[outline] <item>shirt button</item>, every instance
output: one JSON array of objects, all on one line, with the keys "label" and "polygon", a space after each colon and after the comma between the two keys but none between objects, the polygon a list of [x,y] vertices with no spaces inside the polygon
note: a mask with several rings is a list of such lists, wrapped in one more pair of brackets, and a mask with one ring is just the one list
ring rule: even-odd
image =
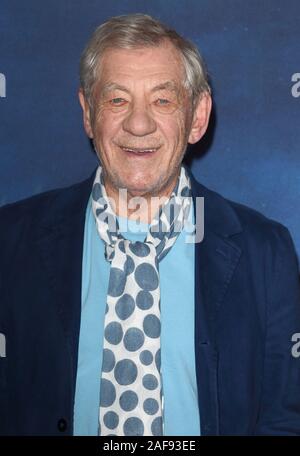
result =
[{"label": "shirt button", "polygon": [[57,427],[60,432],[64,432],[66,431],[68,426],[67,427],[67,422],[64,418],[60,418],[62,419],[59,419],[57,423]]}]

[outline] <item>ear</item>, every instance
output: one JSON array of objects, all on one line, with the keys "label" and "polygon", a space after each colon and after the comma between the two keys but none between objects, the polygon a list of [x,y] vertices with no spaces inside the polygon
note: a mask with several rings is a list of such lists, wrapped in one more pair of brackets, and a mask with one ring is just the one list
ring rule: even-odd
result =
[{"label": "ear", "polygon": [[191,145],[199,141],[205,133],[207,129],[208,124],[212,106],[212,100],[210,94],[207,92],[200,97],[194,110],[193,119],[189,136],[188,141]]},{"label": "ear", "polygon": [[90,107],[87,101],[84,96],[82,88],[80,88],[78,93],[79,101],[83,111],[83,119],[84,127],[85,131],[89,138],[93,138],[93,135],[91,123],[91,112]]}]

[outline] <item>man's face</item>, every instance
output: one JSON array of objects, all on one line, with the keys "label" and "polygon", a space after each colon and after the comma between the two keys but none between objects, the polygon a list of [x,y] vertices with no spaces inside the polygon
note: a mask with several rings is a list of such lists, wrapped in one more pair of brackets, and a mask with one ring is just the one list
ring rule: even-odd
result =
[{"label": "man's face", "polygon": [[168,42],[157,47],[134,49],[115,49],[107,50],[102,57],[99,78],[95,85],[93,95],[93,108],[92,113],[81,95],[81,102],[84,109],[86,131],[93,140],[103,167],[106,190],[109,194],[113,194],[120,188],[126,188],[131,196],[160,196],[169,194],[175,184],[188,140],[196,142],[191,131],[192,127],[193,115],[190,98],[183,86],[185,76],[184,69],[177,50]]}]

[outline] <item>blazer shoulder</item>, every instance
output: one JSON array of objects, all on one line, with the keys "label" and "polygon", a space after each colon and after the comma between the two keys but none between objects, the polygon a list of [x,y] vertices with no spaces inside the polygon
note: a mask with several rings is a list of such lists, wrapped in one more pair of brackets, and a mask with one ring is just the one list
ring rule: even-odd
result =
[{"label": "blazer shoulder", "polygon": [[0,207],[0,217],[1,227],[5,223],[10,223],[19,221],[21,219],[30,215],[32,216],[45,208],[45,206],[63,190],[58,188],[51,190],[47,191],[36,194],[11,203],[6,204]]},{"label": "blazer shoulder", "polygon": [[255,240],[256,244],[275,243],[279,241],[293,245],[288,228],[281,223],[263,214],[259,211],[244,204],[232,200],[223,196],[219,193],[204,186],[193,178],[195,193],[200,196],[204,196],[205,217],[209,219],[209,227],[221,234],[228,236],[236,235],[240,235],[244,238]]},{"label": "blazer shoulder", "polygon": [[37,194],[0,207],[0,231],[3,224],[17,223],[28,218],[35,220],[39,220],[44,217],[42,216],[50,210],[54,210],[65,203],[70,202],[78,195],[83,194],[86,187],[90,188],[91,176],[89,178],[71,185],[57,188],[39,193]]},{"label": "blazer shoulder", "polygon": [[263,231],[272,229],[276,231],[288,231],[287,227],[278,221],[267,216],[255,209],[243,204],[227,199],[228,202],[234,210],[239,218],[244,230],[254,230]]},{"label": "blazer shoulder", "polygon": [[21,235],[28,240],[34,236],[36,226],[45,223],[46,225],[58,222],[61,219],[67,218],[75,213],[78,213],[81,208],[83,209],[91,189],[91,176],[88,179],[65,187],[58,188],[40,193],[9,204],[4,205],[0,209],[0,240],[7,241],[15,239],[17,240]]},{"label": "blazer shoulder", "polygon": [[223,199],[233,210],[239,220],[242,230],[243,238],[248,239],[249,245],[267,251],[271,256],[276,255],[284,257],[289,257],[291,261],[295,266],[295,270],[299,270],[299,264],[295,247],[290,231],[285,225],[273,219],[266,216],[259,211],[248,206],[231,200],[218,195],[218,197]]}]

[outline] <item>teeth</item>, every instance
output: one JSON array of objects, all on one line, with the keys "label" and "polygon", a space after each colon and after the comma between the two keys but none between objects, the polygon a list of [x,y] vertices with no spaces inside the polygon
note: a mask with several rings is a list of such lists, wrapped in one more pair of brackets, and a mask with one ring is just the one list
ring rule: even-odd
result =
[{"label": "teeth", "polygon": [[123,150],[134,153],[150,152],[153,152],[157,149],[143,149],[139,150],[135,149],[123,148]]}]

